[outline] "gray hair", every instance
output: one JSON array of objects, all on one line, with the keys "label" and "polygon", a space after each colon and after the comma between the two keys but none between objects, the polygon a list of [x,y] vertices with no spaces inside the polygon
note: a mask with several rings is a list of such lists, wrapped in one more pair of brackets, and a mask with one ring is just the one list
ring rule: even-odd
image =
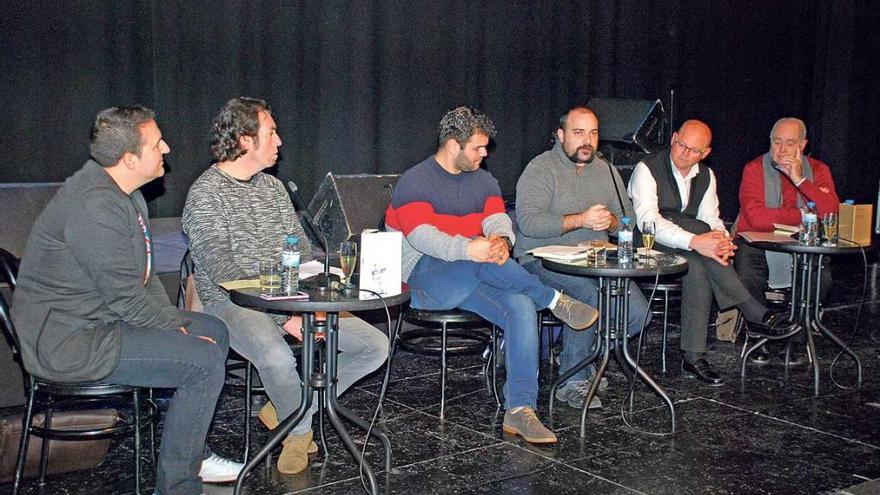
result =
[{"label": "gray hair", "polygon": [[800,141],[804,141],[806,138],[806,127],[804,122],[800,119],[793,117],[786,117],[778,120],[773,126],[771,130],[770,137],[771,141],[773,139],[776,133],[778,126],[784,124],[793,123],[797,125],[799,130],[799,137]]}]

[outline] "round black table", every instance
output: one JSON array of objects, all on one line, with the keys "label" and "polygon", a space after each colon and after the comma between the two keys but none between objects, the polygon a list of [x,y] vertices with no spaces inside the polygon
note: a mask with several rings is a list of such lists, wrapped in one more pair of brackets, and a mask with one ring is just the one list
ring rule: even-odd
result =
[{"label": "round black table", "polygon": [[635,361],[629,354],[627,343],[627,317],[629,310],[629,283],[631,278],[650,277],[678,274],[687,270],[687,261],[683,257],[672,254],[663,253],[635,263],[622,265],[610,260],[603,266],[588,265],[586,261],[563,261],[544,258],[541,263],[547,269],[567,274],[598,278],[600,343],[591,354],[557,379],[551,390],[550,401],[551,418],[556,390],[564,381],[591,363],[602,351],[602,360],[590,385],[581,413],[580,436],[586,437],[586,418],[589,405],[607,368],[611,351],[614,351],[615,359],[629,380],[635,380],[637,375],[665,401],[670,411],[672,431],[674,434],[676,426],[674,405],[666,393]]},{"label": "round black table", "polygon": [[[846,344],[822,323],[819,315],[820,303],[820,285],[823,257],[858,253],[865,248],[856,243],[840,240],[836,246],[808,246],[784,237],[778,241],[771,240],[751,241],[743,237],[744,241],[751,246],[759,249],[792,254],[792,275],[790,319],[800,324],[802,332],[805,332],[808,357],[812,365],[815,397],[819,395],[819,381],[820,369],[812,334],[814,330],[826,336],[855,361],[857,368],[857,384],[861,387],[862,379],[862,369],[860,359]],[[771,340],[777,340],[766,336],[761,336],[756,343],[743,354],[741,365],[741,379],[746,377],[746,364],[750,354]]]},{"label": "round black table", "polygon": [[[253,288],[230,290],[230,298],[236,305],[280,313],[301,313],[303,319],[301,371],[302,386],[302,398],[300,407],[277,427],[268,443],[244,467],[235,483],[235,494],[239,495],[245,478],[274,448],[284,440],[292,429],[303,417],[312,405],[313,389],[317,389],[319,395],[319,405],[323,403],[327,416],[348,450],[358,463],[362,464],[369,481],[371,493],[378,494],[378,486],[374,473],[358,448],[353,442],[340,421],[340,416],[355,424],[380,440],[385,450],[386,471],[390,470],[391,456],[391,444],[387,436],[375,427],[371,431],[367,422],[337,403],[337,386],[338,320],[339,312],[369,310],[399,305],[409,300],[409,291],[404,284],[401,294],[384,297],[384,302],[371,293],[360,291],[316,290],[304,286],[300,289],[309,295],[309,300],[280,299],[267,300],[260,297],[259,289]],[[315,371],[315,326],[326,326],[327,353],[323,353],[324,360]],[[316,324],[315,312],[326,312],[326,323]]]}]

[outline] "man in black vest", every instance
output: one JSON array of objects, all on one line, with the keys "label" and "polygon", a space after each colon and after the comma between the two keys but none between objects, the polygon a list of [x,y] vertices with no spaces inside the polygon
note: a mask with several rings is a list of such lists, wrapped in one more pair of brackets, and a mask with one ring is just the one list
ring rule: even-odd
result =
[{"label": "man in black vest", "polygon": [[629,189],[638,223],[656,222],[656,244],[688,259],[689,268],[682,280],[682,313],[681,348],[683,352],[682,371],[711,385],[719,386],[724,382],[706,359],[706,339],[713,294],[720,308],[739,307],[752,331],[775,336],[793,333],[798,327],[779,314],[771,312],[751,295],[738,276],[729,260],[734,255],[736,247],[729,237],[719,214],[716,180],[712,171],[700,162],[711,153],[711,130],[704,122],[689,119],[672,136],[670,148],[647,158],[638,164],[630,180]]}]

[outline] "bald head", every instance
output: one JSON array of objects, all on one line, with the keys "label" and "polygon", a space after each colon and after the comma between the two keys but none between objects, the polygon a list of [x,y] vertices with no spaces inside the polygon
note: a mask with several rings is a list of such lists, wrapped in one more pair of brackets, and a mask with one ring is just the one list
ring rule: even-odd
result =
[{"label": "bald head", "polygon": [[673,133],[670,145],[671,151],[671,157],[674,164],[683,174],[694,165],[708,156],[711,151],[710,145],[712,138],[711,130],[708,125],[701,121],[697,120],[687,120],[681,126],[677,132]]}]

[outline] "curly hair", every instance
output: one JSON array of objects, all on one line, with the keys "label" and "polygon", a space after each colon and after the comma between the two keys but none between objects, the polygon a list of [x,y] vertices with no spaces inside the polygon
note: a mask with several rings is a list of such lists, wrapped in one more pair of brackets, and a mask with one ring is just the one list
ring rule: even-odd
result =
[{"label": "curly hair", "polygon": [[455,139],[463,148],[474,134],[483,134],[490,138],[494,137],[496,133],[495,126],[492,120],[485,114],[469,106],[460,106],[447,112],[440,120],[438,134],[438,144],[441,146],[450,139]]},{"label": "curly hair", "polygon": [[127,153],[133,153],[140,158],[142,142],[140,127],[155,118],[155,113],[149,108],[139,105],[124,107],[113,107],[102,110],[97,114],[90,135],[90,156],[103,167],[110,167],[116,164]]},{"label": "curly hair", "polygon": [[232,161],[243,155],[245,151],[241,149],[239,141],[242,136],[250,136],[254,138],[256,147],[260,145],[257,135],[259,127],[259,112],[271,114],[271,109],[267,102],[261,99],[245,97],[237,97],[228,101],[213,120],[211,127],[212,133],[210,146],[212,155],[216,162]]}]

